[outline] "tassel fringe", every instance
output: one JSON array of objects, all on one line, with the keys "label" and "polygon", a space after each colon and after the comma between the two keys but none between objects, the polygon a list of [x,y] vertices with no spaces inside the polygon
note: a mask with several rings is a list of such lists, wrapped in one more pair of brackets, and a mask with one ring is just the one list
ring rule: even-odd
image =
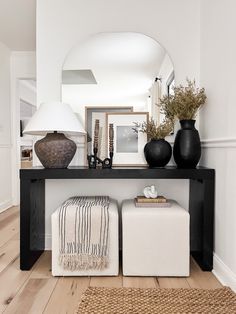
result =
[{"label": "tassel fringe", "polygon": [[61,254],[59,257],[59,265],[63,267],[66,270],[74,271],[81,270],[92,270],[90,269],[102,270],[108,267],[108,257],[106,256],[85,255],[80,254],[80,255],[76,254],[72,255],[66,254]]}]

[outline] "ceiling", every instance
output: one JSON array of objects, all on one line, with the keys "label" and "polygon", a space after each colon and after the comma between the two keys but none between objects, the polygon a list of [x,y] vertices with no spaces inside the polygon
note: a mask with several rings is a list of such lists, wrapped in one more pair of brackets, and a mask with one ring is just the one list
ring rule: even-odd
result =
[{"label": "ceiling", "polygon": [[70,103],[74,107],[83,104],[91,105],[100,104],[120,104],[124,103],[129,104],[143,105],[146,101],[148,96],[149,90],[158,74],[166,52],[156,41],[149,37],[142,34],[136,33],[125,32],[123,33],[103,33],[92,36],[82,43],[74,47],[70,52],[65,61],[63,70],[91,70],[96,80],[97,84],[79,84],[74,81],[74,84],[63,85],[62,91],[63,101]]},{"label": "ceiling", "polygon": [[87,70],[83,69],[81,70],[63,70],[62,73],[62,84],[66,84],[70,85],[73,84],[97,84],[96,80],[91,70]]},{"label": "ceiling", "polygon": [[12,50],[17,51],[34,51],[36,46],[35,41],[36,43],[36,0],[0,0],[0,41],[2,42]]}]

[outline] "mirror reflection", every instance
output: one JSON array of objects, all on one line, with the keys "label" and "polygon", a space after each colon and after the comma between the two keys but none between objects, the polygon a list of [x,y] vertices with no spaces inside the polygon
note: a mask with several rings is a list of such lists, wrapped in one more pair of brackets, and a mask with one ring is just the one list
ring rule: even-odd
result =
[{"label": "mirror reflection", "polygon": [[[159,98],[165,94],[170,93],[174,84],[174,70],[172,62],[166,50],[157,42],[148,36],[137,33],[125,32],[123,33],[102,33],[94,35],[79,43],[70,51],[64,63],[62,71],[62,101],[70,104],[75,112],[78,113],[88,134],[88,142],[93,136],[95,120],[100,119],[100,128],[106,121],[106,112],[149,112],[149,117],[153,117],[157,124],[161,123],[164,117],[160,114],[158,104]],[[101,143],[100,147],[105,147]],[[101,156],[105,153],[101,151]]]}]

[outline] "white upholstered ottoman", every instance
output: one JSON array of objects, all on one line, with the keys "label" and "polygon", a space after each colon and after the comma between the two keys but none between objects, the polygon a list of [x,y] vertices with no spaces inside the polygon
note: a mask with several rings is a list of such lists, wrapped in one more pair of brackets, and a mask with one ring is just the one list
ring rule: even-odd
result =
[{"label": "white upholstered ottoman", "polygon": [[55,276],[114,276],[118,275],[119,269],[119,262],[118,229],[118,212],[117,201],[110,199],[109,212],[109,224],[108,241],[109,263],[108,267],[102,270],[92,270],[94,269],[86,270],[74,271],[66,270],[61,267],[58,262],[59,254],[59,208],[53,213],[51,217],[52,233],[52,275]]},{"label": "white upholstered ottoman", "polygon": [[133,200],[127,200],[123,202],[122,209],[123,246],[123,274],[127,276],[189,276],[189,262],[190,258],[189,237],[189,213],[174,201],[171,201],[171,207],[155,208],[146,207],[136,208]]}]

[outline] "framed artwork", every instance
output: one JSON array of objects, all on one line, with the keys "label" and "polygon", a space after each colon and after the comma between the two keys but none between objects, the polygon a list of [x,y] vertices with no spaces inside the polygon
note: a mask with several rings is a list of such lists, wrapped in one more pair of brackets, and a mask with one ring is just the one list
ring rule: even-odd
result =
[{"label": "framed artwork", "polygon": [[[144,147],[147,142],[147,135],[141,132],[137,133],[134,130],[134,122],[143,123],[144,121],[147,122],[149,117],[149,112],[144,112],[118,113],[106,113],[106,124],[108,130],[109,124],[113,124],[114,134],[114,147],[113,166],[140,166],[147,165],[144,155]],[[108,155],[108,136],[107,134],[106,149]]]},{"label": "framed artwork", "polygon": [[110,113],[115,112],[113,113],[124,112],[132,112],[134,107],[130,106],[123,106],[125,107],[117,106],[96,106],[92,107],[88,106],[89,107],[85,107],[85,129],[87,132],[87,150],[89,154],[91,154],[93,149],[93,142],[94,138],[93,137],[95,124],[95,120],[98,119],[99,121],[99,135],[98,152],[98,156],[101,160],[107,157],[106,144],[107,129],[106,128],[106,113]]}]

